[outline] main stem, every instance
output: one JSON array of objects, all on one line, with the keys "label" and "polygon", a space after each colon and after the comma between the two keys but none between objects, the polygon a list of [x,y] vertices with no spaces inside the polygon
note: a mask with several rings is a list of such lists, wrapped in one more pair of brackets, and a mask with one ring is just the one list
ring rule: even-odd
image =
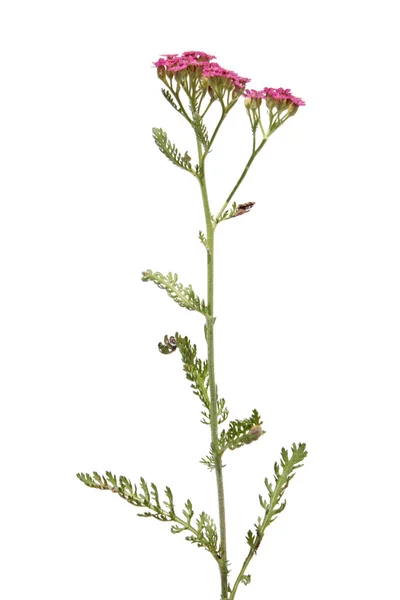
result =
[{"label": "main stem", "polygon": [[209,205],[204,166],[204,156],[200,142],[197,143],[200,169],[199,180],[202,196],[206,223],[208,251],[207,256],[207,297],[208,311],[206,331],[206,338],[208,350],[208,366],[210,397],[210,417],[212,450],[214,455],[218,499],[221,554],[219,564],[221,580],[221,600],[228,600],[228,578],[227,557],[226,524],[224,490],[221,455],[218,449],[218,420],[217,397],[215,377],[214,342],[214,230]]}]

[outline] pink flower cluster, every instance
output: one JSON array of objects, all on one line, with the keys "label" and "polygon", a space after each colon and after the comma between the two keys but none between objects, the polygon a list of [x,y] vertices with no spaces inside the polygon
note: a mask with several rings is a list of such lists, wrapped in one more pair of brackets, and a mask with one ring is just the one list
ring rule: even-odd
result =
[{"label": "pink flower cluster", "polygon": [[232,71],[223,68],[217,63],[209,63],[203,67],[203,76],[207,78],[220,77],[228,80],[236,87],[241,89],[245,88],[246,83],[250,82],[249,78],[242,77]]},{"label": "pink flower cluster", "polygon": [[268,105],[271,103],[276,106],[282,104],[283,107],[288,106],[293,108],[306,105],[303,100],[292,95],[290,89],[276,88],[270,88],[266,87],[260,91],[252,90],[245,90],[246,85],[250,80],[222,67],[216,62],[212,62],[216,57],[201,51],[187,51],[180,54],[165,54],[152,64],[157,68],[159,77],[163,79],[165,74],[169,74],[171,77],[179,72],[195,73],[207,80],[211,80],[208,84],[214,89],[218,89],[222,83],[222,90],[234,88],[238,93],[243,92],[244,98],[258,100],[257,106],[259,106],[262,100],[266,100]]},{"label": "pink flower cluster", "polygon": [[243,95],[248,98],[253,99],[264,99],[271,98],[276,101],[281,102],[288,101],[296,106],[305,106],[305,102],[300,98],[298,98],[292,95],[290,89],[277,88],[269,88],[267,87],[260,91],[252,90],[246,90]]},{"label": "pink flower cluster", "polygon": [[180,55],[176,54],[166,54],[153,64],[158,68],[163,66],[168,72],[175,73],[190,67],[198,67],[205,66],[203,65],[216,57],[200,51],[187,51]]},{"label": "pink flower cluster", "polygon": [[232,84],[235,88],[244,89],[246,84],[250,79],[242,77],[232,71],[222,68],[217,62],[210,62],[217,57],[201,51],[185,51],[181,55],[175,54],[165,54],[157,61],[153,63],[161,73],[165,69],[167,73],[175,74],[177,72],[192,68],[202,68],[202,76],[208,79],[217,77],[222,78],[228,83]]}]

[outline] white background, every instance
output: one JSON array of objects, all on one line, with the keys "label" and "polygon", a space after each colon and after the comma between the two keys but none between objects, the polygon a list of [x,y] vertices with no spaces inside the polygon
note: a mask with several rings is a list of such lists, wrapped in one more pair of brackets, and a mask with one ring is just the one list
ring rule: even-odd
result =
[{"label": "white background", "polygon": [[[271,527],[250,569],[253,580],[237,597],[317,600],[399,599],[400,591],[397,574],[399,551],[398,425],[400,336],[398,139],[399,135],[398,35],[393,2],[253,2],[149,3],[90,1],[2,1],[0,14],[1,274],[1,586],[4,599],[79,600],[89,598],[219,598],[217,568],[207,553],[168,533],[168,525],[136,518],[135,509],[112,494],[87,489],[75,477],[76,471],[109,470],[136,480],[141,476],[173,489],[179,507],[189,495],[196,509],[217,514],[214,478],[198,461],[208,451],[208,431],[199,422],[199,405],[183,375],[179,357],[159,355],[156,345],[166,333],[187,333],[205,354],[202,317],[181,309],[151,283],[141,283],[141,270],[175,271],[201,295],[205,294],[205,253],[196,236],[204,221],[197,182],[168,162],[154,147],[150,127],[163,126],[182,149],[194,152],[192,136],[163,99],[153,63],[161,53],[200,49],[216,55],[220,64],[252,79],[251,87],[289,87],[308,104],[271,138],[237,194],[237,202],[257,201],[252,213],[219,226],[216,249],[216,365],[220,394],[228,399],[232,418],[247,417],[255,406],[261,412],[267,433],[259,442],[227,456],[225,468],[230,557],[235,575],[246,552],[243,536],[259,514],[258,497],[282,446],[306,440],[310,455],[288,490],[286,510]],[[221,132],[208,163],[211,206],[217,212],[249,155],[251,139],[246,114],[240,102]]]}]

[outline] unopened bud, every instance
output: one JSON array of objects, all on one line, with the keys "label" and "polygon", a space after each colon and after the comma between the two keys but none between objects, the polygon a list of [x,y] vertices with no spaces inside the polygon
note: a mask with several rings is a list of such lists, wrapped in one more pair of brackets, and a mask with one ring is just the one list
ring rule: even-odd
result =
[{"label": "unopened bud", "polygon": [[[240,438],[241,442],[241,444],[245,444],[247,445],[259,439],[265,432],[259,424],[257,424],[252,426],[250,430],[244,435]],[[231,448],[234,449],[235,445]]]},{"label": "unopened bud", "polygon": [[268,95],[266,97],[266,105],[269,110],[271,110],[275,107],[276,107],[277,102],[276,101],[274,98]]},{"label": "unopened bud", "polygon": [[254,110],[258,109],[261,105],[262,100],[261,98],[257,98],[245,97],[244,102],[246,109],[250,110]]},{"label": "unopened bud", "polygon": [[261,426],[262,425],[253,425],[252,427],[247,434],[250,438],[248,442],[249,443],[256,440],[260,437],[265,433]]},{"label": "unopened bud", "polygon": [[299,106],[291,102],[290,102],[287,107],[287,112],[289,116],[293,116],[297,111],[299,107]]},{"label": "unopened bud", "polygon": [[166,70],[165,66],[162,65],[157,67],[157,74],[160,79],[164,81],[165,80]]}]

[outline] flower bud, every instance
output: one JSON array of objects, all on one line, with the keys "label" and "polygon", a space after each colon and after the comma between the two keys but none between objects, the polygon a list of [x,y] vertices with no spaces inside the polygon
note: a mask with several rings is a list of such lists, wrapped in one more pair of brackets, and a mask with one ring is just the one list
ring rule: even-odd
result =
[{"label": "flower bud", "polygon": [[291,102],[290,102],[288,106],[287,107],[287,111],[289,116],[291,116],[295,115],[299,107],[298,105]]},{"label": "flower bud", "polygon": [[262,428],[261,425],[257,424],[258,425],[253,425],[251,429],[249,430],[248,434],[251,438],[251,441],[255,441],[265,433]]},{"label": "flower bud", "polygon": [[249,444],[255,441],[261,437],[265,432],[259,424],[255,424],[257,425],[253,425],[246,435],[245,435],[243,440],[245,444]]},{"label": "flower bud", "polygon": [[270,96],[268,94],[266,97],[266,105],[269,110],[272,110],[275,106],[276,108],[276,100]]},{"label": "flower bud", "polygon": [[158,66],[157,68],[157,72],[158,78],[159,78],[164,81],[165,80],[166,70],[165,66]]}]

